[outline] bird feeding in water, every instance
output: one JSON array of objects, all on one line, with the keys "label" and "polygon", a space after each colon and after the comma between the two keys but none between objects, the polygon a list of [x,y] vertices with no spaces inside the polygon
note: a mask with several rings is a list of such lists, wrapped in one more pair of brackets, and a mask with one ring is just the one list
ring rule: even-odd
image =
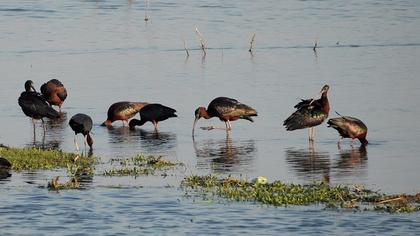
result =
[{"label": "bird feeding in water", "polygon": [[154,126],[154,128],[157,132],[157,126],[159,121],[163,121],[169,118],[178,116],[175,114],[176,110],[166,106],[159,104],[149,104],[145,106],[139,111],[140,116],[141,120],[135,119],[130,120],[129,125],[130,129],[134,129],[136,125],[141,126],[147,122],[148,121],[152,122]]},{"label": "bird feeding in water", "polygon": [[314,127],[324,122],[328,116],[330,108],[328,99],[327,94],[329,89],[329,85],[324,85],[320,92],[321,98],[316,100],[314,98],[305,100],[303,98],[298,104],[294,106],[297,110],[285,120],[283,124],[288,131],[299,129],[309,128],[309,140],[314,141],[315,136],[315,132]]},{"label": "bird feeding in water", "polygon": [[143,102],[135,102],[121,101],[123,102],[118,102],[111,105],[108,110],[107,115],[107,120],[102,123],[102,126],[106,126],[108,127],[112,126],[112,123],[117,120],[121,120],[123,122],[123,126],[125,126],[125,124],[128,124],[128,120],[131,118],[144,107],[147,103]]},{"label": "bird feeding in water", "polygon": [[351,145],[353,145],[356,138],[360,141],[362,145],[365,145],[369,143],[366,139],[368,129],[366,125],[360,120],[356,118],[348,116],[341,116],[341,115],[337,113],[341,117],[333,118],[329,119],[327,123],[329,126],[327,127],[332,127],[338,131],[340,135],[340,140],[339,138],[338,145],[339,145],[343,138],[349,138],[353,139]]},{"label": "bird feeding in water", "polygon": [[93,141],[92,136],[91,138],[90,133],[92,129],[93,123],[91,117],[85,114],[79,113],[73,116],[72,116],[69,122],[69,124],[72,129],[75,133],[74,139],[74,143],[76,147],[76,149],[79,153],[79,146],[78,146],[76,138],[77,134],[81,133],[84,137],[84,142],[85,148],[86,150],[86,142],[89,146],[91,150],[92,149]]},{"label": "bird feeding in water", "polygon": [[50,106],[45,98],[39,93],[35,89],[33,85],[33,81],[27,80],[24,85],[25,91],[21,93],[20,97],[18,99],[18,103],[26,116],[31,117],[33,125],[34,131],[35,134],[35,120],[41,119],[43,126],[45,132],[46,129],[45,124],[43,118],[48,117],[46,118],[55,119],[60,118],[59,113]]},{"label": "bird feeding in water", "polygon": [[214,127],[215,126],[205,127],[200,127],[206,130],[219,129],[226,130],[227,133],[232,129],[231,122],[240,119],[245,119],[253,122],[252,116],[257,116],[257,111],[251,107],[240,102],[234,99],[225,97],[218,97],[211,101],[207,108],[203,107],[200,107],[195,110],[195,119],[193,125],[192,134],[194,137],[194,132],[197,121],[201,118],[209,119],[213,117],[218,117],[221,121],[225,122],[226,128]]},{"label": "bird feeding in water", "polygon": [[58,80],[57,79],[53,79],[43,84],[40,89],[42,94],[51,106],[54,105],[59,107],[59,111],[61,111],[61,108],[63,103],[67,97],[67,91],[63,84]]}]

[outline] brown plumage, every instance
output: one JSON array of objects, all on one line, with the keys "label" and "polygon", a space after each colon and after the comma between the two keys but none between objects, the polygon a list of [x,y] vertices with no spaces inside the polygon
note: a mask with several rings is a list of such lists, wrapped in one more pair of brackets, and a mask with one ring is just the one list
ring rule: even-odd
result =
[{"label": "brown plumage", "polygon": [[[240,119],[245,119],[253,122],[252,116],[257,116],[257,111],[251,107],[242,103],[241,103],[234,99],[225,97],[218,97],[211,101],[207,109],[204,107],[200,107],[196,109],[195,114],[195,120],[194,120],[192,133],[194,136],[194,132],[195,126],[197,121],[202,117],[206,119],[209,119],[213,117],[218,117],[221,121],[225,122],[226,129],[222,128],[216,128],[219,129],[223,129],[227,132],[231,130],[231,126],[230,121],[234,121]],[[210,127],[206,129],[214,129],[217,127]]]},{"label": "brown plumage", "polygon": [[54,105],[59,107],[60,111],[62,106],[62,105],[65,100],[67,97],[67,92],[64,86],[60,81],[56,79],[53,79],[43,84],[40,89],[42,94],[48,102],[50,105]]},{"label": "brown plumage", "polygon": [[314,128],[312,127],[319,125],[325,121],[328,116],[330,108],[328,99],[327,94],[329,89],[329,85],[325,85],[320,92],[321,98],[316,100],[312,99],[303,100],[293,107],[297,109],[297,110],[285,120],[283,124],[289,132],[290,131],[298,129],[309,128],[309,140],[312,141],[314,140]]},{"label": "brown plumage", "polygon": [[112,126],[112,122],[116,121],[117,120],[122,120],[123,122],[123,126],[124,126],[126,122],[128,125],[128,120],[137,114],[147,103],[143,102],[135,102],[121,101],[123,102],[118,102],[111,105],[108,110],[107,115],[107,120],[102,123],[102,126]]},{"label": "brown plumage", "polygon": [[354,143],[354,139],[358,138],[362,145],[365,145],[369,143],[366,139],[368,129],[366,125],[360,120],[356,118],[348,116],[340,116],[342,117],[333,118],[328,120],[327,124],[331,127],[337,130],[340,134],[341,138],[338,143],[340,143],[341,139],[344,138],[351,138],[352,140],[352,144]]}]

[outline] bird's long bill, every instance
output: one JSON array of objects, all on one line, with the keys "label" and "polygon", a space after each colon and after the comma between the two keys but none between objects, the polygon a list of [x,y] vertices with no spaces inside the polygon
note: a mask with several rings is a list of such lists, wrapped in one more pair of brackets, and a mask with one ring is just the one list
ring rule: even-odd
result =
[{"label": "bird's long bill", "polygon": [[194,123],[193,121],[192,135],[193,137],[194,135],[195,127],[197,122],[199,118],[195,118]]},{"label": "bird's long bill", "polygon": [[36,92],[37,92],[34,86],[32,84],[31,87],[35,93]]}]

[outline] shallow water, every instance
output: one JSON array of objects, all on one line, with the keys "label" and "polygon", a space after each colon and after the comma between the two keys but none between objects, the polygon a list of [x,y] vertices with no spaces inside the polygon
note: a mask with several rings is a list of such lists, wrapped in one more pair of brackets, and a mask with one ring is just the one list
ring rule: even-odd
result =
[{"label": "shallow water", "polygon": [[[100,156],[104,162],[115,156],[128,157],[136,153],[158,154],[185,163],[185,168],[167,177],[126,178],[109,178],[98,176],[86,181],[86,190],[52,193],[42,187],[54,175],[66,175],[62,171],[15,173],[0,183],[1,215],[6,217],[0,223],[1,231],[13,234],[30,234],[34,224],[40,234],[48,234],[53,231],[62,234],[81,232],[92,234],[108,234],[142,232],[192,234],[257,232],[271,234],[279,232],[338,234],[353,234],[361,231],[370,234],[413,234],[419,226],[418,214],[398,215],[359,213],[338,212],[307,208],[274,208],[240,203],[216,204],[184,198],[183,191],[177,188],[182,177],[189,174],[231,174],[250,179],[260,175],[289,182],[307,183],[329,177],[331,184],[362,184],[389,193],[415,193],[420,191],[418,168],[420,96],[420,69],[417,62],[420,52],[420,3],[416,1],[375,1],[353,2],[319,1],[240,1],[236,2],[214,1],[151,1],[148,11],[149,22],[144,21],[145,9],[143,1],[43,1],[3,1],[0,5],[0,64],[2,72],[0,100],[0,143],[13,146],[36,146],[74,151],[73,134],[67,124],[69,117],[80,112],[88,114],[94,119],[94,155]],[[368,140],[371,144],[360,150],[358,143],[352,148],[348,140],[337,149],[338,133],[324,124],[316,128],[316,141],[313,147],[308,144],[306,130],[288,132],[281,126],[300,98],[307,98],[316,94],[324,84],[329,84],[330,116],[335,117],[335,111],[360,118],[369,126]],[[25,81],[30,78],[38,86],[52,78],[58,78],[66,85],[69,95],[62,110],[67,114],[62,121],[48,121],[48,130],[44,138],[39,124],[34,138],[31,121],[24,116],[16,102]],[[190,137],[195,108],[206,105],[216,96],[229,96],[256,108],[259,114],[254,123],[242,120],[233,122],[233,131],[228,138],[223,131],[197,130],[195,140]],[[117,121],[112,130],[98,126],[106,119],[106,111],[110,104],[122,100],[157,102],[175,108],[179,117],[159,124],[160,132],[155,134],[150,123],[134,132],[122,127]],[[203,33],[209,48],[204,58],[198,47],[195,26]],[[256,46],[253,54],[248,53],[249,39],[256,32]],[[224,125],[215,119],[199,121],[198,126]],[[191,56],[186,57],[183,45],[184,37]],[[315,39],[319,47],[316,53],[312,50]],[[120,185],[125,188],[110,188]]]}]

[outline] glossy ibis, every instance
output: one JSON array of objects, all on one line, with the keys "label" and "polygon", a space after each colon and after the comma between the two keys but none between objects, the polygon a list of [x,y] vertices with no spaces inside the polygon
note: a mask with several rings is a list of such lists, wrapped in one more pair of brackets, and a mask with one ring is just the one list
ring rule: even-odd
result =
[{"label": "glossy ibis", "polygon": [[77,143],[76,136],[76,135],[80,133],[84,136],[84,140],[85,148],[86,150],[86,142],[89,146],[91,150],[92,149],[93,141],[92,137],[90,136],[90,132],[92,129],[93,123],[91,117],[85,114],[79,113],[71,117],[69,124],[73,131],[75,132],[74,141],[77,151],[79,151],[79,147]]},{"label": "glossy ibis", "polygon": [[298,104],[294,106],[297,110],[285,120],[283,124],[289,132],[290,131],[298,129],[309,128],[309,140],[313,142],[315,135],[314,125],[315,126],[319,125],[325,121],[328,116],[330,108],[328,100],[327,95],[329,89],[329,85],[324,85],[320,92],[321,98],[316,100],[314,99],[301,100]]},{"label": "glossy ibis", "polygon": [[25,115],[32,118],[33,127],[35,133],[35,120],[41,119],[45,132],[45,124],[43,118],[46,117],[52,119],[58,118],[60,117],[59,113],[50,106],[46,100],[41,94],[36,91],[31,80],[25,81],[25,91],[21,93],[20,97],[18,98],[18,102],[23,111]]},{"label": "glossy ibis", "polygon": [[63,103],[67,97],[67,91],[63,84],[58,80],[56,79],[52,79],[46,83],[43,84],[40,88],[40,90],[42,94],[48,102],[50,105],[54,105],[59,107],[59,111],[61,111],[61,107]]},{"label": "glossy ibis", "polygon": [[122,120],[124,127],[127,122],[131,118],[144,107],[147,103],[141,102],[135,102],[121,101],[123,102],[118,102],[111,105],[108,110],[107,115],[107,120],[102,123],[102,126],[112,126],[112,122],[116,121],[117,120]]},{"label": "glossy ibis", "polygon": [[0,180],[3,179],[7,178],[11,176],[10,172],[9,172],[12,166],[12,165],[7,159],[0,157]]},{"label": "glossy ibis", "polygon": [[369,143],[366,139],[368,129],[366,125],[360,120],[356,118],[348,116],[340,116],[340,117],[329,119],[327,123],[329,126],[327,127],[331,127],[335,129],[339,132],[340,136],[340,140],[338,142],[339,145],[343,138],[351,138],[352,140],[352,145],[353,145],[356,138],[360,141],[362,145],[365,145]]},{"label": "glossy ibis", "polygon": [[238,119],[245,119],[253,122],[252,116],[257,116],[257,111],[249,106],[242,103],[234,99],[225,97],[218,97],[211,101],[207,108],[203,107],[200,107],[195,110],[195,119],[193,124],[192,135],[194,135],[195,126],[197,121],[201,118],[209,119],[213,117],[218,117],[220,120],[225,122],[226,128],[220,128],[212,126],[208,127],[202,127],[202,129],[208,129],[206,130],[217,129],[221,129],[226,130],[226,133],[232,129],[230,121],[234,121]]},{"label": "glossy ibis", "polygon": [[171,117],[177,117],[176,113],[175,115],[176,110],[166,106],[159,104],[149,104],[145,106],[139,111],[140,116],[141,120],[135,119],[130,120],[129,125],[130,129],[134,129],[136,125],[140,126],[144,124],[148,121],[152,122],[154,126],[154,128],[157,132],[157,126],[159,121],[163,121]]}]

